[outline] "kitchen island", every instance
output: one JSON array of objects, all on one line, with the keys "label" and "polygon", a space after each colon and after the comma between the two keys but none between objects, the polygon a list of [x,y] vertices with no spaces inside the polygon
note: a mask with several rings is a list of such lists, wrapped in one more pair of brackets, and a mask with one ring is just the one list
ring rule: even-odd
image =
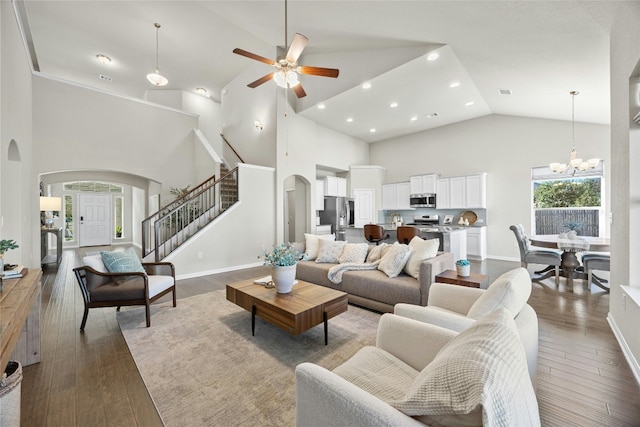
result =
[{"label": "kitchen island", "polygon": [[[467,259],[467,227],[443,226],[430,226],[417,226],[421,231],[421,238],[430,239],[436,238],[440,239],[440,246],[439,250],[454,253],[454,260]],[[349,227],[345,229],[345,240],[351,243],[355,243],[368,242],[365,238],[363,228]],[[392,243],[397,242],[396,225],[390,224],[378,224],[383,226],[386,234],[389,234],[389,239],[385,240],[386,243]]]}]

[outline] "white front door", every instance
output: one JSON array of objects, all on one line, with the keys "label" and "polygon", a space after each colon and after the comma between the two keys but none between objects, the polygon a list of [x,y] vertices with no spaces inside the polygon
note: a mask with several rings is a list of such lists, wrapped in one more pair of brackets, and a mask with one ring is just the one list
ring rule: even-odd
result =
[{"label": "white front door", "polygon": [[81,193],[79,196],[79,246],[111,245],[111,230],[112,226],[111,217],[111,195],[97,194],[89,194]]},{"label": "white front door", "polygon": [[354,228],[362,228],[365,224],[376,223],[374,199],[375,197],[375,189],[354,189],[353,194],[355,206],[354,207]]}]

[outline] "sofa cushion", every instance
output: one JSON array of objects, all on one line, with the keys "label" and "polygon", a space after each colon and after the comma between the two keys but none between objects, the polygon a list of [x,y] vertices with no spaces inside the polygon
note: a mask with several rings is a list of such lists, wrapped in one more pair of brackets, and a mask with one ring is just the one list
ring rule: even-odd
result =
[{"label": "sofa cushion", "polygon": [[420,264],[427,259],[433,258],[437,255],[439,246],[439,239],[433,239],[425,240],[418,236],[414,236],[409,243],[409,247],[411,248],[411,253],[407,262],[404,268],[404,272],[415,279],[419,279]]},{"label": "sofa cushion", "polygon": [[101,251],[102,259],[107,270],[112,273],[139,272],[146,273],[138,257],[133,248],[129,247],[124,251],[114,251],[110,252],[106,251]]},{"label": "sofa cushion", "polygon": [[401,360],[389,353],[376,347],[366,346],[361,349],[347,361],[333,370],[333,372],[355,385],[384,401],[402,399],[415,379],[419,372]]},{"label": "sofa cushion", "polygon": [[383,271],[390,278],[396,278],[403,270],[411,253],[411,248],[407,245],[396,242],[391,246],[383,257],[382,257],[378,266],[378,270]]},{"label": "sofa cushion", "polygon": [[391,246],[386,243],[380,243],[379,245],[370,247],[366,260],[367,263],[372,263],[380,260],[386,251]]},{"label": "sofa cushion", "polygon": [[366,243],[347,243],[344,247],[342,253],[338,259],[339,263],[364,263],[367,256],[369,245]]},{"label": "sofa cushion", "polygon": [[314,261],[301,261],[297,264],[296,273],[296,278],[305,281],[323,286],[336,289],[341,289],[342,284],[333,284],[328,278],[329,269],[336,264],[324,263],[317,263]]},{"label": "sofa cushion", "polygon": [[444,346],[431,363],[421,371],[403,399],[388,403],[410,416],[419,416],[421,421],[436,425],[519,425],[535,426],[540,424],[537,401],[528,372],[524,350],[510,312],[504,308],[500,308],[475,323]]},{"label": "sofa cushion", "polygon": [[335,240],[335,234],[321,235],[317,235],[305,233],[305,251],[306,249],[304,260],[315,260],[318,254],[319,246],[319,240],[322,239],[331,240]]},{"label": "sofa cushion", "polygon": [[342,286],[339,289],[350,294],[377,301],[392,306],[399,302],[403,302],[411,304],[420,304],[421,295],[419,282],[415,279],[409,276],[403,274],[391,279],[384,273],[378,270],[372,270],[368,271],[348,271],[343,274]]},{"label": "sofa cushion", "polygon": [[316,259],[316,263],[339,263],[339,258],[346,244],[346,241],[332,241],[321,239],[319,242],[319,246],[318,255]]},{"label": "sofa cushion", "polygon": [[504,307],[511,312],[513,318],[518,314],[528,299],[531,293],[531,281],[530,276],[526,269],[522,268],[518,268],[509,271],[503,274],[492,283],[483,294],[469,309],[467,316],[476,320],[481,318],[492,312],[499,307]]}]

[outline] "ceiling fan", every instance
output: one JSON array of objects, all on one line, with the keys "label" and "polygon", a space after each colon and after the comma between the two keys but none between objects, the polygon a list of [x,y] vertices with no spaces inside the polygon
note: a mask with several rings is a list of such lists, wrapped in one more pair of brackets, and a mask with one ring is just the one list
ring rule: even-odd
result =
[{"label": "ceiling fan", "polygon": [[[285,56],[276,60],[272,60],[250,52],[237,48],[232,52],[273,66],[277,69],[246,86],[254,88],[272,79],[280,86],[284,88],[291,87],[299,99],[307,95],[298,79],[298,73],[302,74],[319,76],[337,78],[339,73],[338,69],[307,66],[298,65],[297,62],[309,39],[302,34],[296,33],[289,47]],[[285,50],[288,38],[287,35],[287,0],[285,0]]]}]

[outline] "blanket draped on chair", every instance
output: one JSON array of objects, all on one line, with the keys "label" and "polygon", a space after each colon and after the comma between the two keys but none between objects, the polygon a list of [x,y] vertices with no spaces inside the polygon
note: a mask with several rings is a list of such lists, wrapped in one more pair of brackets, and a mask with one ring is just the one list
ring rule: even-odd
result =
[{"label": "blanket draped on chair", "polygon": [[330,281],[335,284],[340,284],[342,281],[342,276],[344,272],[349,271],[353,271],[376,270],[380,261],[378,261],[371,263],[345,263],[336,265],[330,268],[327,275]]}]

